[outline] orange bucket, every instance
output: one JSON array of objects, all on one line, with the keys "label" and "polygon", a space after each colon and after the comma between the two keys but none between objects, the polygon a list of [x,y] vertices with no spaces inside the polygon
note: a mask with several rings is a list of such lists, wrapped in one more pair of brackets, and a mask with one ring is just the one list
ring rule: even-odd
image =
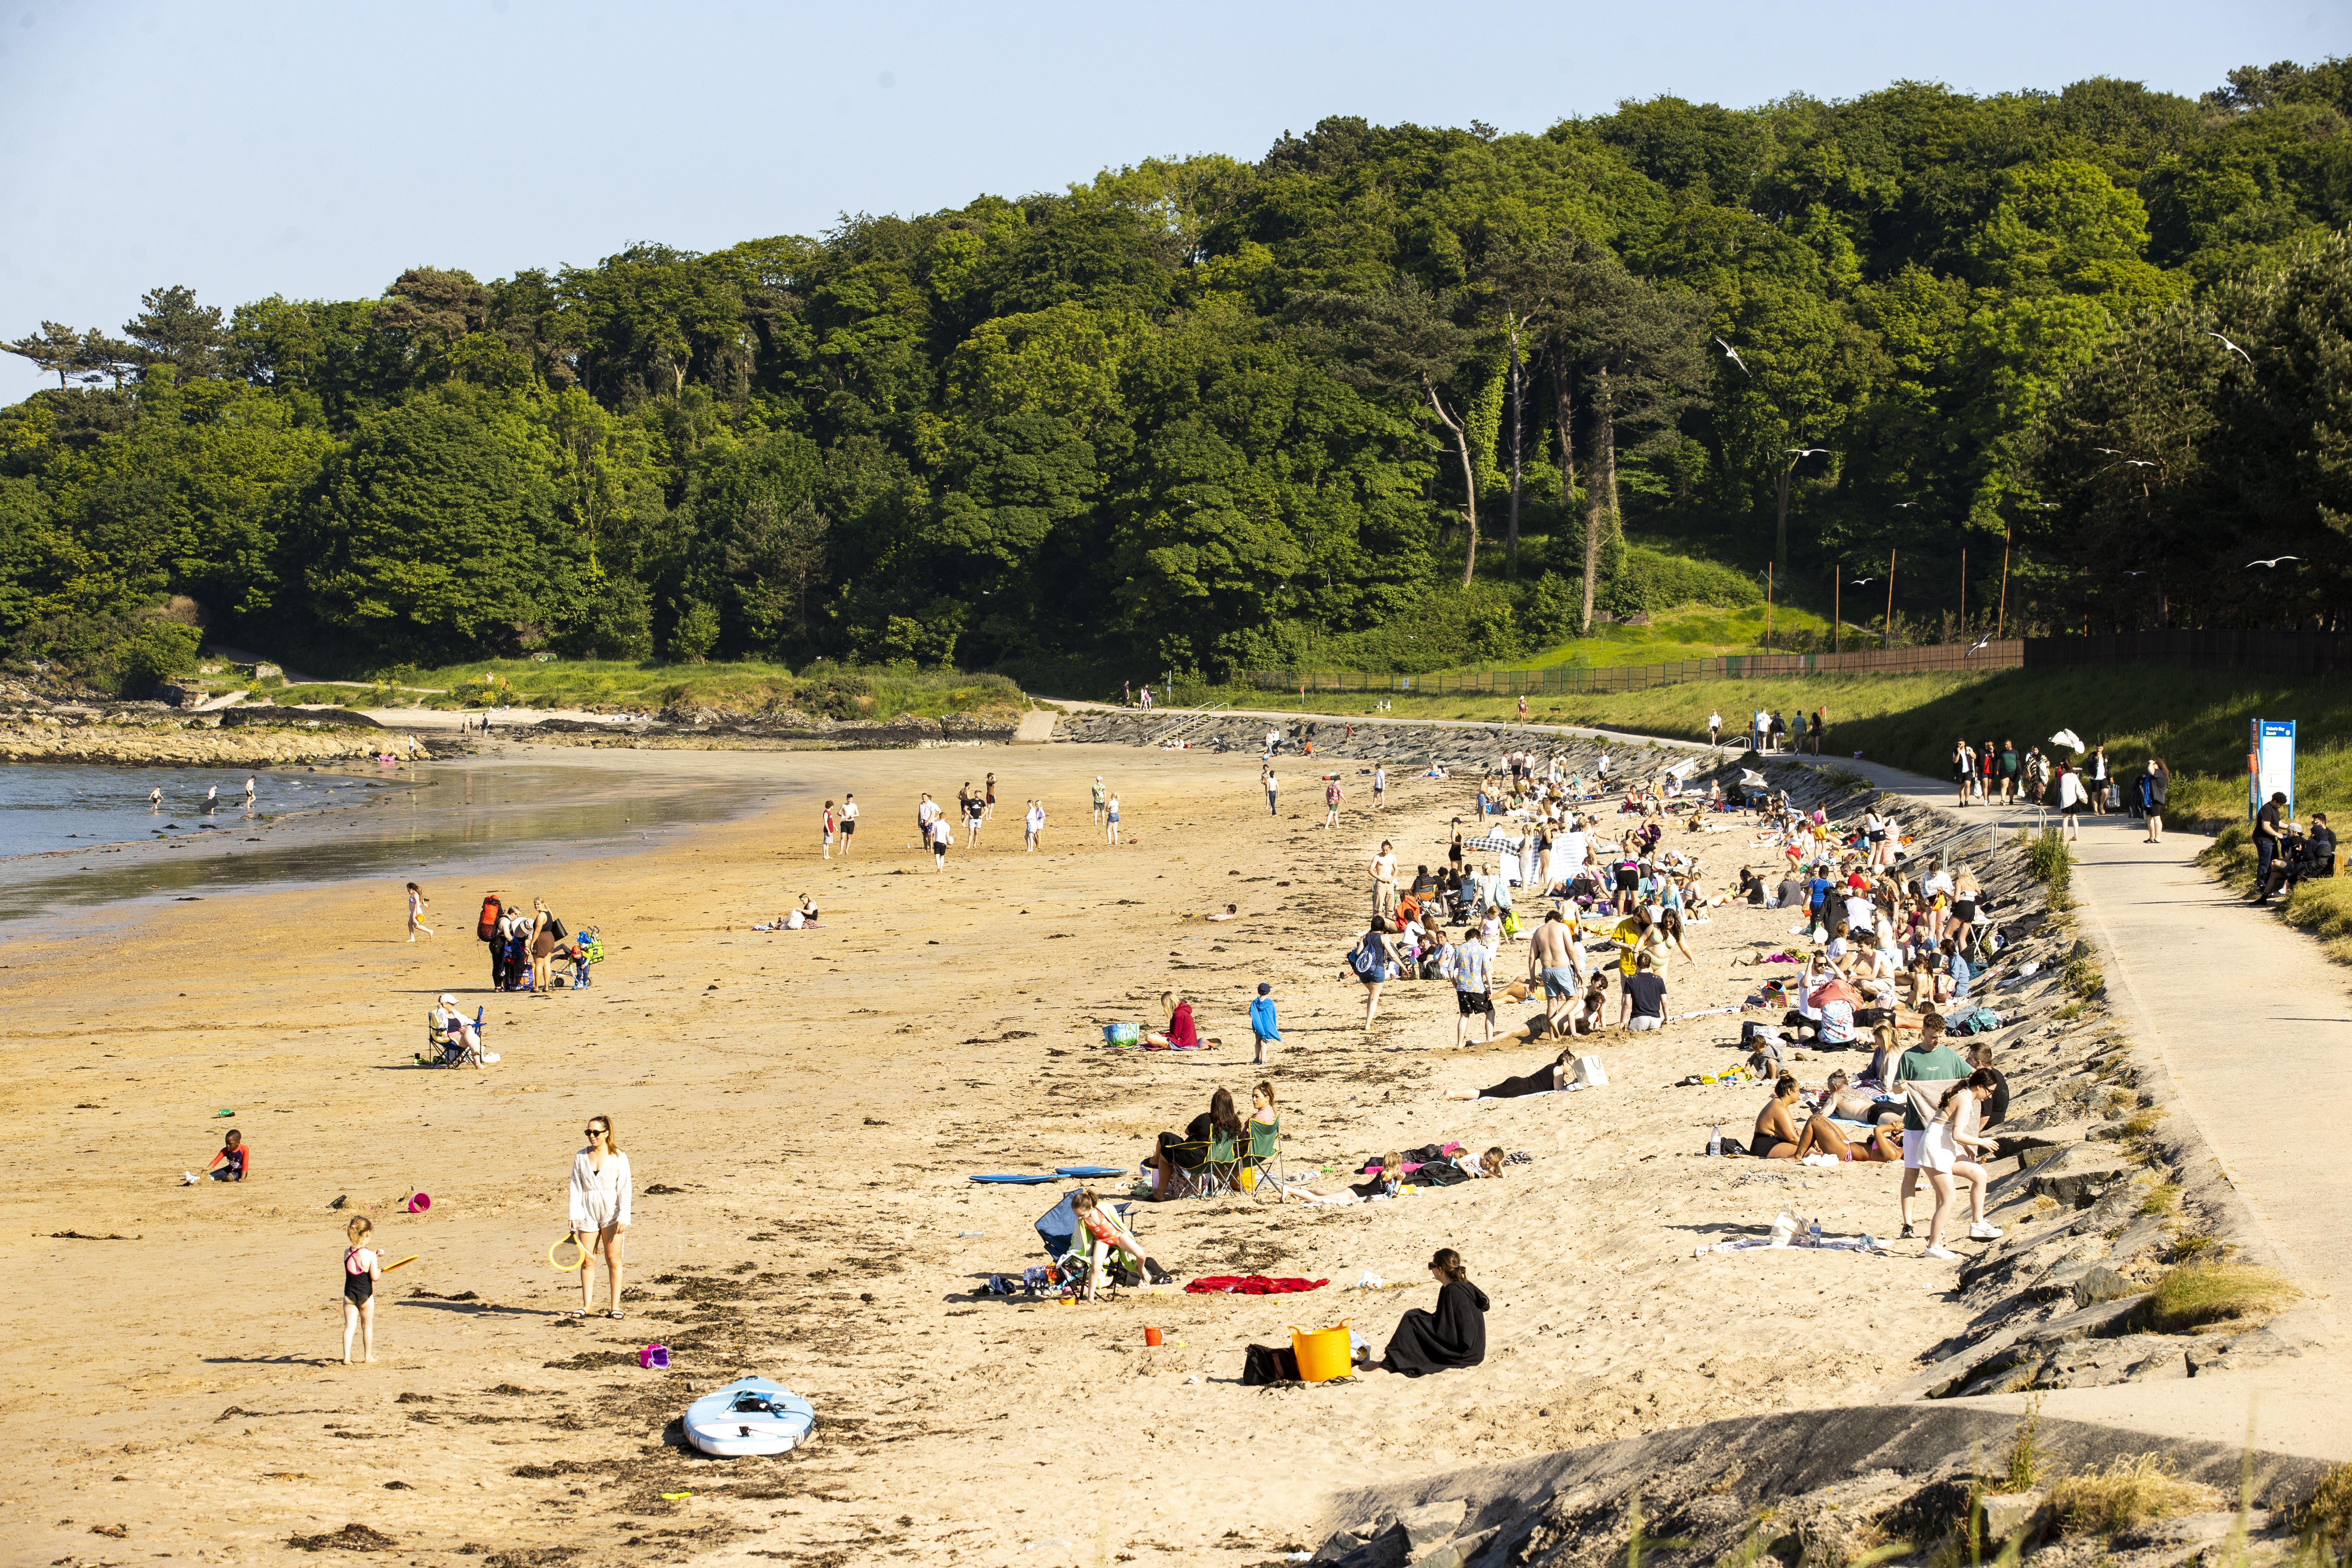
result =
[{"label": "orange bucket", "polygon": [[1145,1342],[1148,1347],[1158,1347],[1163,1344],[1163,1334],[1160,1328],[1147,1326],[1144,1331]]},{"label": "orange bucket", "polygon": [[1352,1373],[1351,1339],[1346,1319],[1338,1325],[1311,1332],[1291,1327],[1293,1348],[1302,1381],[1312,1383],[1348,1377]]}]

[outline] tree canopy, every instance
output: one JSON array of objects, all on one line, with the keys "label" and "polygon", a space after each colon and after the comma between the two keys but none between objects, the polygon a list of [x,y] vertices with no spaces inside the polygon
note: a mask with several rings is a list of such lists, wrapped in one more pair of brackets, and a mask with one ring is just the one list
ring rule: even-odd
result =
[{"label": "tree canopy", "polygon": [[[373,662],[520,650],[991,662],[1112,658],[1213,671],[1294,656],[1304,634],[1417,640],[1423,661],[1496,655],[1636,608],[1662,574],[1622,573],[1627,536],[1811,584],[1901,552],[1898,605],[1916,616],[1949,607],[1966,547],[1972,611],[2011,548],[2010,626],[2340,624],[2352,570],[2342,420],[2352,309],[2352,61],[2242,67],[2197,101],[2112,79],[1980,98],[1907,80],[1857,99],[1731,109],[1664,96],[1524,135],[1329,118],[1247,163],[1215,155],[1140,162],[1066,189],[691,253],[655,244],[486,282],[457,266],[408,266],[375,299],[206,304],[178,284],[149,290],[115,335],[45,319],[4,345],[58,381],[0,413],[0,637],[29,648],[75,617],[121,617],[181,595],[240,638]],[[2249,575],[2244,555],[2299,557]]]}]

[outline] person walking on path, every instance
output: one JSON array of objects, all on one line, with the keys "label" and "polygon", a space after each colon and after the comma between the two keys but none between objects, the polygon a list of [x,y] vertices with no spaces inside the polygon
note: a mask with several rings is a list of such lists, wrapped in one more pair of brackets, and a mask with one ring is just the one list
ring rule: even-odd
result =
[{"label": "person walking on path", "polygon": [[1114,847],[1120,844],[1120,817],[1118,799],[1114,791],[1106,797],[1106,842]]},{"label": "person walking on path", "polygon": [[1707,720],[1708,742],[1711,747],[1719,745],[1719,736],[1723,721],[1719,711],[1711,711]]},{"label": "person walking on path", "polygon": [[2137,782],[2136,788],[2138,805],[2147,827],[2145,843],[2160,843],[2162,839],[2162,816],[2168,791],[2168,772],[2160,757],[2151,756]]},{"label": "person walking on path", "polygon": [[824,803],[822,818],[823,858],[828,860],[832,858],[837,834],[837,821],[835,803],[828,798]]},{"label": "person walking on path", "polygon": [[1517,714],[1519,721],[1524,722],[1528,717],[1528,706],[1525,694],[1521,694],[1517,699]]},{"label": "person walking on path", "polygon": [[423,916],[428,901],[416,882],[411,881],[406,884],[408,910],[407,919],[408,941],[413,943],[420,932],[430,939],[435,933],[431,928],[424,924]]},{"label": "person walking on path", "polygon": [[846,858],[852,847],[858,813],[858,809],[853,794],[845,794],[839,814],[839,844],[843,858]]},{"label": "person walking on path", "polygon": [[1252,1065],[1266,1065],[1269,1061],[1267,1051],[1269,1045],[1281,1043],[1276,1005],[1273,997],[1271,983],[1260,982],[1256,988],[1256,994],[1249,1008],[1249,1023],[1256,1045]]},{"label": "person walking on path", "polygon": [[1322,826],[1327,829],[1336,828],[1339,812],[1342,798],[1342,786],[1337,774],[1326,776],[1325,798],[1327,806],[1327,818]]},{"label": "person walking on path", "polygon": [[1957,742],[1951,763],[1957,793],[1956,805],[1964,807],[1969,804],[1969,793],[1973,772],[1973,758],[1965,738]]},{"label": "person walking on path", "polygon": [[2095,815],[2105,815],[2106,798],[2109,783],[2109,767],[2103,743],[2095,748],[2085,768],[2088,773],[2087,793]]},{"label": "person walking on path", "polygon": [[2020,759],[2013,740],[2004,740],[2001,744],[2000,755],[2000,771],[2002,804],[2007,805],[2013,804],[2017,798]]},{"label": "person walking on path", "polygon": [[593,1115],[585,1124],[586,1146],[577,1152],[572,1169],[569,1191],[569,1221],[573,1243],[580,1250],[581,1319],[592,1315],[593,1261],[598,1250],[604,1254],[608,1284],[609,1318],[622,1319],[621,1302],[624,1287],[624,1235],[631,1221],[632,1181],[628,1156],[619,1149],[609,1117]]},{"label": "person walking on path", "polygon": [[1277,795],[1279,784],[1269,761],[1262,764],[1261,781],[1265,795],[1270,816],[1278,816]]},{"label": "person walking on path", "polygon": [[1391,841],[1383,840],[1378,852],[1370,863],[1372,913],[1377,920],[1387,920],[1394,915],[1398,903],[1396,882],[1397,859]]},{"label": "person walking on path", "polygon": [[1100,826],[1103,820],[1107,794],[1103,777],[1097,774],[1094,781],[1091,793],[1092,809],[1090,820],[1095,826]]},{"label": "person walking on path", "polygon": [[2058,807],[2063,820],[2064,836],[2067,839],[2079,842],[2079,817],[2087,803],[2086,794],[2081,776],[2070,763],[2059,763],[2057,774]]},{"label": "person walking on path", "polygon": [[1383,809],[1387,781],[1384,765],[1376,763],[1371,781],[1372,801],[1376,810]]}]

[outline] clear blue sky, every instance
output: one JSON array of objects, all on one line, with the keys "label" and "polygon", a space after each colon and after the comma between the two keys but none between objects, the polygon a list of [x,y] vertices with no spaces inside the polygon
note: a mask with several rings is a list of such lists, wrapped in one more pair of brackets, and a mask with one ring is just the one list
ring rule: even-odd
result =
[{"label": "clear blue sky", "polygon": [[[1863,3],[1505,4],[1457,8],[1423,3],[949,5],[541,3],[362,5],[0,0],[0,337],[28,333],[44,318],[117,331],[146,288],[181,282],[224,308],[251,298],[373,296],[410,264],[464,268],[488,279],[531,265],[586,264],[639,238],[707,250],[759,235],[822,233],[844,211],[920,213],[993,194],[1051,190],[1149,155],[1215,151],[1254,159],[1278,135],[1333,114],[1528,132],[1660,92],[1746,107],[1791,93],[1844,99],[1907,77],[1975,91],[2049,88],[2103,73],[2193,96],[2241,64],[2318,59],[2352,47],[2343,0],[1984,0],[1934,5]],[[0,402],[41,384],[29,362],[0,355]]]}]

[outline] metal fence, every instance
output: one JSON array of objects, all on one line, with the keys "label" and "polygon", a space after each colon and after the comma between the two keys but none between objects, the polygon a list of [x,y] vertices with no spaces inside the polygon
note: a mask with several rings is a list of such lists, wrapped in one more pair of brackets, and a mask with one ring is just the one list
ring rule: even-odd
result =
[{"label": "metal fence", "polygon": [[1622,692],[1696,681],[1825,674],[1961,672],[1979,673],[2019,667],[2026,662],[2024,639],[2002,639],[1978,646],[1957,644],[1832,653],[1724,656],[1650,665],[1609,667],[1558,666],[1547,668],[1403,675],[1343,671],[1255,670],[1242,672],[1242,681],[1259,689],[1287,691],[1352,691],[1437,696],[1471,693],[1512,696]]}]

